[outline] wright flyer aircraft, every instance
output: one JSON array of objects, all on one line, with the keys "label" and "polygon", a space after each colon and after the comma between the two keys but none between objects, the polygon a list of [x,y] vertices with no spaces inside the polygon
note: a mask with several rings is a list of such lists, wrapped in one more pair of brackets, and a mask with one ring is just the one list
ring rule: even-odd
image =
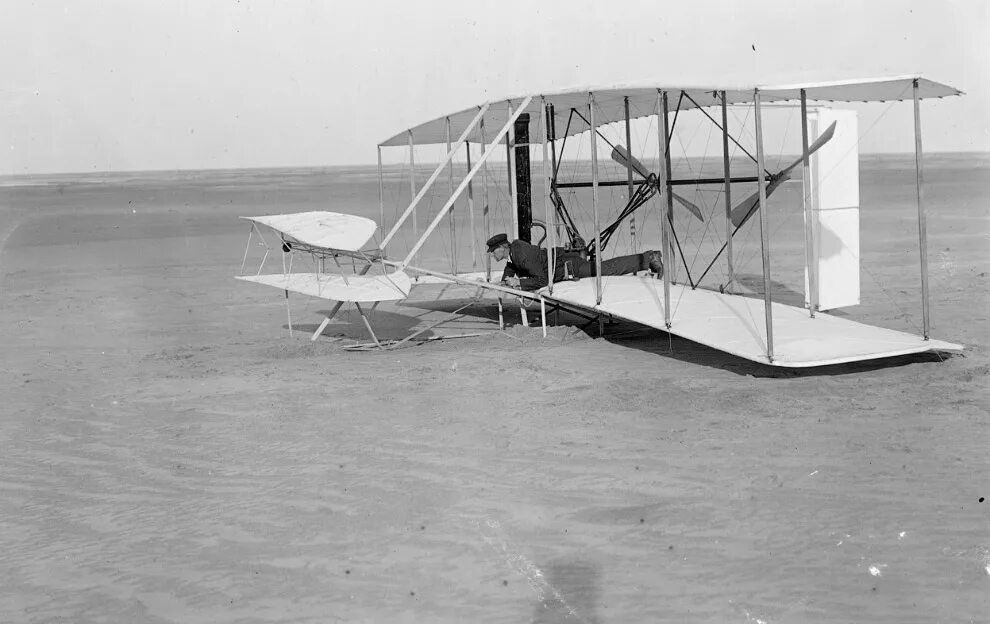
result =
[{"label": "wright flyer aircraft", "polygon": [[[548,308],[565,310],[592,320],[624,318],[752,361],[778,367],[812,367],[927,352],[959,352],[963,346],[931,338],[920,106],[923,99],[961,95],[960,90],[916,75],[874,79],[775,86],[683,86],[655,84],[579,88],[490,102],[429,120],[384,140],[378,145],[379,222],[336,205],[332,211],[246,217],[265,252],[257,272],[238,275],[239,279],[336,302],[313,337],[315,341],[343,304],[354,304],[377,349],[398,344],[377,338],[365,307],[406,298],[419,283],[442,281],[462,284],[539,307],[545,332]],[[915,159],[912,218],[916,225],[915,262],[909,267],[920,283],[921,326],[916,333],[861,324],[833,311],[860,304],[860,218],[859,173],[857,113],[842,104],[870,102],[913,105]],[[485,251],[486,242],[497,232],[541,248],[543,284],[531,291],[507,284]],[[602,261],[620,252],[637,253],[658,249],[664,268],[608,275]],[[383,168],[382,149],[403,150],[408,167]],[[429,148],[440,155],[429,176],[414,163]],[[674,149],[698,152],[698,144],[715,146],[703,156],[675,158]],[[571,274],[567,257],[587,264],[591,276]],[[263,273],[273,254],[281,256],[280,271]],[[389,196],[397,206],[390,216],[385,211]],[[787,117],[783,124],[770,121],[773,115]],[[781,145],[776,158],[767,147]]]}]

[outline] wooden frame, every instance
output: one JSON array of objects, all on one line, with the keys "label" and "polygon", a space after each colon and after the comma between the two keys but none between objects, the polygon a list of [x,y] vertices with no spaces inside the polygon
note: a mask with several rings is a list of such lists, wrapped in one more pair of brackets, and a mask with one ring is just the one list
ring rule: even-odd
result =
[{"label": "wooden frame", "polygon": [[[773,328],[770,268],[769,228],[768,223],[766,185],[761,182],[758,185],[763,278],[764,286],[764,300],[767,346],[767,356],[770,363],[774,362],[773,347]],[[765,161],[762,128],[761,100],[759,89],[754,89],[754,113],[758,172],[765,172]]]}]

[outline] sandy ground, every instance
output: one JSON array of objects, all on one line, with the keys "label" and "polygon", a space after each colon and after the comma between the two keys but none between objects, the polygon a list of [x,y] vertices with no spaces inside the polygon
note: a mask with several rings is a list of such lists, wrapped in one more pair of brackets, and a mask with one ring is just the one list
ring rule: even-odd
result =
[{"label": "sandy ground", "polygon": [[[990,169],[929,173],[934,336],[967,345],[966,354],[941,361],[919,357],[785,375],[664,334],[623,325],[610,326],[605,340],[566,324],[542,332],[517,325],[498,333],[494,300],[483,301],[442,332],[484,334],[389,352],[350,353],[340,347],[364,336],[356,315],[345,314],[313,345],[303,331],[288,337],[283,300],[274,292],[230,279],[240,262],[246,231],[233,217],[274,203],[282,213],[316,204],[320,193],[268,181],[246,190],[208,179],[172,185],[84,184],[0,189],[0,328],[0,622],[692,622],[986,622],[990,611],[990,325],[987,321]],[[898,328],[901,321],[920,326],[917,273],[902,268],[910,246],[894,227],[880,227],[867,258],[885,292],[849,314],[855,319]],[[431,286],[400,304],[380,307],[372,318],[387,336],[399,336],[455,308],[471,292]],[[297,299],[292,303],[296,326],[311,333],[328,304]],[[878,169],[864,177],[864,196],[891,174]],[[910,191],[892,201],[911,214]]]}]

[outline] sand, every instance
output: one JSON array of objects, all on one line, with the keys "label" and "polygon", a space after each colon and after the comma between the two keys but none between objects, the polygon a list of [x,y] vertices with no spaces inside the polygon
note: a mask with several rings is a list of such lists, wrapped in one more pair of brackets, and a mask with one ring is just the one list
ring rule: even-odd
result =
[{"label": "sand", "polygon": [[[328,303],[293,299],[294,336],[287,335],[284,300],[272,290],[235,281],[247,231],[236,215],[327,208],[327,196],[374,214],[378,195],[372,169],[299,170],[16,179],[0,187],[0,397],[0,622],[851,622],[979,622],[990,612],[990,350],[988,251],[990,247],[990,160],[934,159],[927,172],[934,336],[968,346],[964,355],[943,360],[921,357],[792,373],[759,366],[667,335],[621,324],[610,326],[604,339],[571,323],[540,330],[519,326],[516,308],[506,310],[512,326],[499,333],[492,298],[432,334],[483,333],[389,352],[350,353],[341,348],[365,337],[353,311],[331,324],[317,344],[308,340]],[[913,193],[906,159],[863,161],[863,203],[882,207],[864,218],[864,262],[870,273],[863,305],[844,311],[853,319],[899,329],[920,326],[920,290],[910,226]],[[372,318],[385,336],[402,336],[470,298],[469,289],[419,288],[410,300],[378,309]]]}]

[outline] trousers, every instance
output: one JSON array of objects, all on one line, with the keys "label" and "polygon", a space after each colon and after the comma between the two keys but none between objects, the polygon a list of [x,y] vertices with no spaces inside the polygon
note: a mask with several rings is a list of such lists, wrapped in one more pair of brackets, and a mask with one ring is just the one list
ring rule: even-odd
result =
[{"label": "trousers", "polygon": [[[554,281],[566,280],[568,276],[579,278],[591,277],[595,275],[596,264],[575,253],[566,253],[558,256],[555,272]],[[631,274],[648,268],[648,261],[644,254],[630,254],[632,255],[619,256],[601,261],[601,274],[605,276]]]}]

